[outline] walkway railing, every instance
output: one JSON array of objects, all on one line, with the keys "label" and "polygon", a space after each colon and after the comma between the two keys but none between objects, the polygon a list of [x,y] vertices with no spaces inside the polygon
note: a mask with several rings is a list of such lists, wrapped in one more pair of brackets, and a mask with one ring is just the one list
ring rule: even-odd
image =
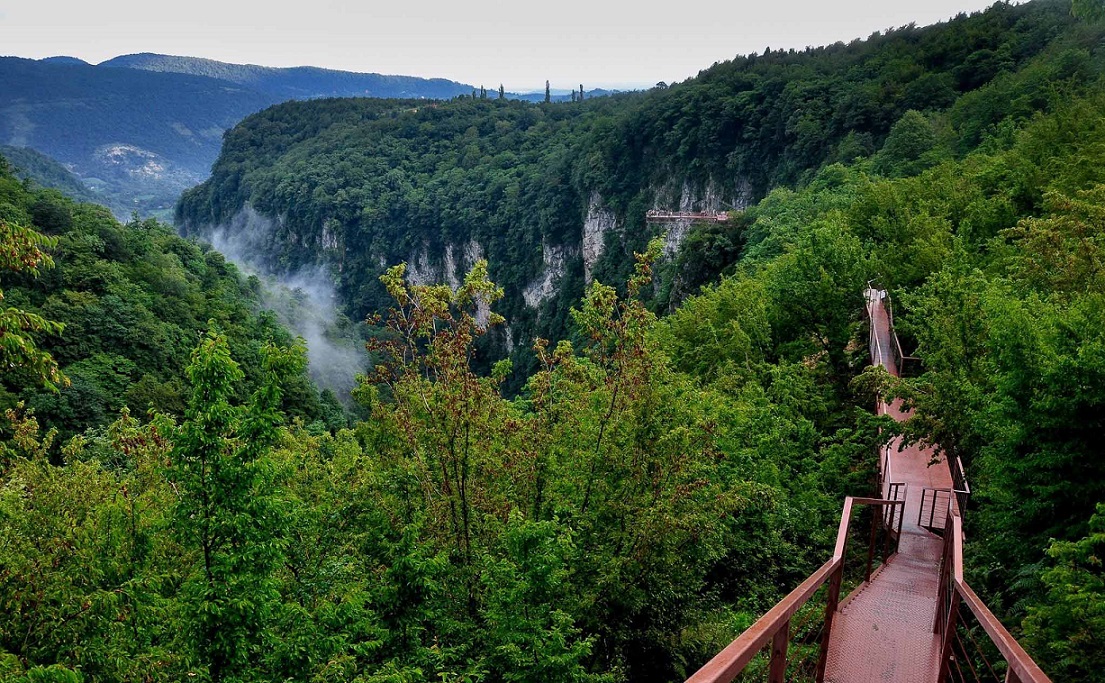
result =
[{"label": "walkway railing", "polygon": [[919,371],[921,362],[919,358],[904,353],[900,340],[896,333],[893,318],[893,303],[889,291],[875,288],[875,281],[871,279],[868,283],[868,320],[873,319],[871,307],[874,303],[870,298],[870,292],[878,292],[880,298],[884,303],[888,321],[888,326],[890,337],[887,349],[883,349],[874,326],[869,325],[869,342],[872,364],[882,364],[883,353],[887,353],[893,366],[897,371],[898,376],[910,376]]},{"label": "walkway railing", "polygon": [[938,534],[943,534],[946,526],[948,512],[952,509],[951,502],[954,496],[957,502],[958,509],[962,510],[966,500],[969,496],[969,491],[949,488],[932,488],[926,487],[921,490],[922,495],[918,511],[917,525]]},{"label": "walkway railing", "polygon": [[687,212],[660,210],[654,209],[646,211],[646,222],[661,222],[677,220],[682,220],[701,221],[706,220],[718,222],[725,222],[729,220],[729,212],[721,211]]},{"label": "walkway railing", "polygon": [[[886,445],[880,455],[878,489],[881,499],[846,497],[832,558],[690,678],[687,683],[729,683],[742,675],[742,680],[761,679],[774,683],[790,680],[823,682],[834,616],[867,586],[898,552],[907,495],[907,484],[894,481],[892,446]],[[1045,675],[963,579],[963,514],[971,493],[962,463],[958,457],[948,460],[952,484],[950,488],[923,488],[917,525],[944,534],[933,632],[940,638],[939,682],[1051,683]],[[848,551],[854,505],[865,505],[872,511],[865,562]],[[907,359],[893,331],[889,295],[868,284],[868,315],[874,321],[873,307],[885,300],[895,367],[899,372]],[[882,364],[884,351],[873,323],[869,339],[872,364]],[[842,588],[859,582],[858,586],[841,602]],[[862,567],[862,581],[852,576]],[[882,565],[875,569],[875,558],[881,559]]]},{"label": "walkway railing", "polygon": [[[846,497],[832,559],[827,562],[691,677],[686,683],[730,683],[742,674],[764,676],[769,683],[780,683],[791,680],[823,682],[833,618],[841,604],[840,596],[849,557],[847,552],[854,505],[862,505],[885,509],[882,514],[872,514],[863,583],[853,593],[857,592],[873,577],[875,559],[879,557],[884,565],[896,553],[904,512],[904,500]],[[880,528],[883,532],[882,553],[878,555]]]},{"label": "walkway railing", "polygon": [[1050,683],[1050,680],[963,579],[963,525],[959,510],[949,502],[944,533],[944,546],[941,564],[940,583],[934,631],[941,638],[941,669],[939,681],[991,681],[995,683]]}]

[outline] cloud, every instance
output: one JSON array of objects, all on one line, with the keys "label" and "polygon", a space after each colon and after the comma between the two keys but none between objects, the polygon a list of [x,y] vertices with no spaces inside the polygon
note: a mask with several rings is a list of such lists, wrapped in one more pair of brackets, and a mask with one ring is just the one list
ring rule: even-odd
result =
[{"label": "cloud", "polygon": [[321,266],[302,268],[290,273],[277,274],[264,257],[267,245],[271,244],[275,228],[274,222],[248,207],[227,224],[215,227],[201,236],[248,275],[257,275],[264,285],[262,307],[274,312],[281,323],[306,342],[310,377],[320,388],[329,389],[344,403],[348,403],[356,375],[364,372],[369,360],[362,342],[344,330],[335,288],[327,269]]}]

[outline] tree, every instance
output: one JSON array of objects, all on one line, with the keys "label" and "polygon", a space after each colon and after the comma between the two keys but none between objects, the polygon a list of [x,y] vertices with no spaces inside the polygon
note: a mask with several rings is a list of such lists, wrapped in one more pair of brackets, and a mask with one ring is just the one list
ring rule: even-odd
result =
[{"label": "tree", "polygon": [[882,149],[874,158],[874,171],[890,177],[900,177],[916,175],[936,162],[937,137],[932,125],[924,115],[914,110],[906,112],[891,130]]},{"label": "tree", "polygon": [[181,589],[193,629],[192,642],[212,681],[233,680],[257,666],[278,597],[273,573],[283,557],[279,507],[273,492],[269,465],[264,457],[279,436],[281,385],[285,379],[302,371],[305,362],[301,345],[282,350],[269,343],[263,350],[265,378],[246,407],[230,405],[235,386],[244,376],[232,357],[225,337],[210,323],[209,333],[193,352],[187,373],[193,390],[184,422],[176,435],[169,476],[181,493],[176,506],[176,528],[183,542],[199,551],[198,565]]},{"label": "tree", "polygon": [[551,96],[550,83],[547,79],[545,90],[545,102],[547,103],[551,102]]},{"label": "tree", "polygon": [[[61,323],[53,322],[35,314],[12,307],[0,311],[0,368],[7,370],[19,368],[30,371],[37,381],[53,391],[57,391],[57,384],[68,385],[68,380],[60,371],[57,363],[50,353],[40,350],[29,333],[60,334],[65,327]],[[53,267],[52,258],[42,250],[56,245],[56,239],[47,237],[35,231],[0,218],[0,269],[16,273],[25,273],[37,276],[42,268]],[[3,301],[3,290],[0,288],[0,301]]]},{"label": "tree", "polygon": [[503,84],[500,84],[498,91],[498,99],[503,100],[501,99],[505,99],[505,90]]},{"label": "tree", "polygon": [[1041,576],[1047,596],[1029,609],[1029,615],[1023,622],[1026,644],[1041,661],[1051,665],[1044,667],[1057,679],[1069,681],[1095,681],[1105,667],[1105,567],[1101,558],[1105,555],[1105,504],[1099,504],[1089,523],[1090,531],[1086,537],[1072,542],[1054,541],[1048,550],[1049,566]]},{"label": "tree", "polygon": [[1085,21],[1094,21],[1105,17],[1105,0],[1073,0],[1071,11],[1072,15]]}]

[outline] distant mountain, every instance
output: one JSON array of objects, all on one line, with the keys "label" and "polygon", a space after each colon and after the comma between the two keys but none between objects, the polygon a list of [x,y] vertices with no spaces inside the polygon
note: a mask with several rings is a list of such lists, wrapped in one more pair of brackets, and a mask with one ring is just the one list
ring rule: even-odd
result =
[{"label": "distant mountain", "polygon": [[22,180],[30,179],[40,187],[54,189],[77,201],[84,202],[97,202],[104,203],[103,198],[87,186],[64,166],[55,160],[31,148],[0,146],[0,155],[12,165],[15,176]]},{"label": "distant mountain", "polygon": [[91,65],[87,62],[78,58],[70,56],[54,56],[40,59],[39,61],[47,63],[66,64]]},{"label": "distant mountain", "polygon": [[229,82],[200,76],[100,67],[76,63],[0,57],[0,144],[33,148],[68,166],[88,185],[101,185],[140,212],[151,212],[170,207],[180,191],[204,178],[219,150],[223,132],[249,114],[273,104],[276,98]]},{"label": "distant mountain", "polygon": [[282,101],[337,96],[398,97],[443,99],[474,92],[472,86],[445,80],[352,73],[306,67],[287,69],[228,64],[202,59],[148,54],[119,57],[95,66],[72,57],[55,57],[39,60],[0,56],[0,145],[36,150],[61,163],[121,216],[133,211],[165,218],[182,190],[205,180],[220,149],[223,133],[248,115]]},{"label": "distant mountain", "polygon": [[427,79],[417,77],[350,72],[305,66],[288,68],[279,68],[254,65],[241,65],[200,58],[142,53],[120,56],[103,62],[98,66],[210,77],[232,82],[272,96],[278,101],[331,97],[418,98],[446,99],[459,95],[471,94],[473,86],[439,78]]}]

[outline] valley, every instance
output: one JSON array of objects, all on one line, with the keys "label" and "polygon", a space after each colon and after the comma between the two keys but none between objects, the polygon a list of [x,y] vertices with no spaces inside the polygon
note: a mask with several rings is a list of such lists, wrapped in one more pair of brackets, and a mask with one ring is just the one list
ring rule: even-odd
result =
[{"label": "valley", "polygon": [[[845,561],[862,568],[868,533],[837,536],[843,500],[924,511],[919,490],[888,503],[887,468],[910,459],[910,482],[971,481],[957,538],[963,577],[1043,676],[1021,680],[1097,681],[1105,663],[1105,596],[1100,558],[1105,536],[1105,422],[1105,7],[1094,0],[1001,3],[930,26],[903,25],[846,43],[744,54],[644,91],[522,98],[448,81],[255,66],[142,53],[94,66],[72,59],[1,59],[0,113],[0,502],[0,683],[151,681],[569,682],[684,682],[796,589],[840,566],[837,593],[876,585],[844,571]],[[780,617],[799,680],[817,680],[817,616],[845,612],[811,606]],[[928,577],[947,540],[906,519],[914,554],[879,556]],[[779,676],[779,632],[764,631],[766,654],[748,661],[748,675]],[[1004,680],[1007,655],[988,651],[955,659]],[[869,349],[894,335],[897,362]],[[898,658],[900,641],[863,635]],[[915,602],[928,610],[936,586],[926,586]],[[929,469],[955,462],[960,477]],[[873,590],[854,609],[871,611]]]}]

